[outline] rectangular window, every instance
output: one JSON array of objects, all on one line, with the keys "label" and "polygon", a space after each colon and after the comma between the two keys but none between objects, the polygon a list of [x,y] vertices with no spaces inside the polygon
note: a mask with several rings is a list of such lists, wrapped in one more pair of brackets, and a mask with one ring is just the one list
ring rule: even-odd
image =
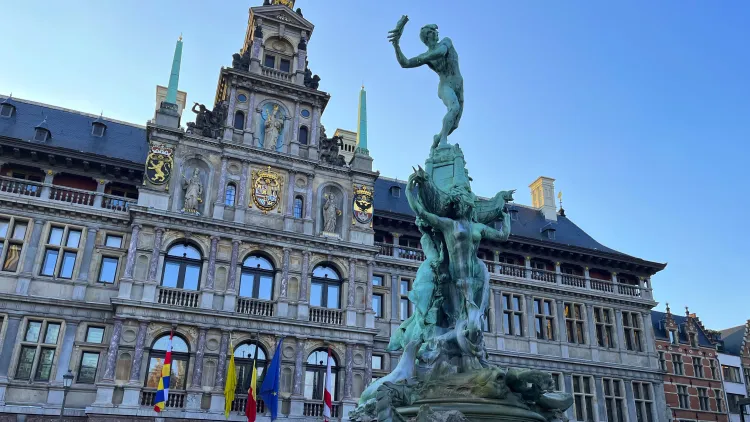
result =
[{"label": "rectangular window", "polygon": [[372,307],[374,311],[376,319],[377,318],[383,318],[383,309],[382,305],[383,301],[383,295],[379,294],[373,294],[372,299]]},{"label": "rectangular window", "polygon": [[106,247],[117,248],[122,248],[123,237],[122,236],[114,235],[106,235],[105,241],[105,245]]},{"label": "rectangular window", "polygon": [[61,325],[58,323],[53,323],[51,322],[47,324],[46,331],[44,339],[44,344],[56,344],[58,339]]},{"label": "rectangular window", "polygon": [[698,357],[694,357],[692,358],[692,362],[694,369],[695,377],[702,378],[704,378],[704,370],[702,360],[702,358]]},{"label": "rectangular window", "polygon": [[669,330],[669,333],[670,343],[675,345],[679,343],[679,337],[676,331],[674,330]]},{"label": "rectangular window", "polygon": [[376,370],[382,370],[383,368],[383,356],[379,355],[372,355],[372,364],[371,369]]},{"label": "rectangular window", "polygon": [[552,300],[535,298],[534,300],[535,322],[536,337],[539,339],[554,340],[554,330],[555,320],[553,311]]},{"label": "rectangular window", "polygon": [[705,411],[706,411],[710,410],[709,403],[708,391],[707,388],[699,387],[697,389],[698,394],[700,410]]},{"label": "rectangular window", "polygon": [[562,374],[560,373],[550,373],[553,383],[553,391],[560,392],[564,392],[563,384],[562,379]]},{"label": "rectangular window", "polygon": [[49,381],[58,341],[60,337],[61,323],[54,321],[48,321],[30,320],[26,322],[25,333],[20,345],[21,348],[15,378],[19,380],[31,380],[33,370],[33,381]]},{"label": "rectangular window", "polygon": [[0,116],[5,117],[11,117],[13,109],[13,106],[12,106],[8,104],[3,104],[1,105],[0,106]]},{"label": "rectangular window", "polygon": [[37,364],[37,368],[36,373],[34,379],[36,381],[49,381],[53,362],[55,353],[55,348],[42,348],[41,350],[39,362]]},{"label": "rectangular window", "polygon": [[264,60],[264,66],[270,68],[275,68],[275,63],[276,59],[275,56],[268,54],[266,54]]},{"label": "rectangular window", "polygon": [[372,278],[372,285],[375,286],[383,286],[384,281],[383,280],[383,276],[381,275],[374,274]]},{"label": "rectangular window", "polygon": [[283,59],[280,59],[280,63],[279,70],[281,70],[283,72],[287,72],[287,73],[291,71],[291,64],[290,60],[281,58]]},{"label": "rectangular window", "polygon": [[116,278],[119,259],[112,257],[102,257],[102,259],[98,281],[104,283],[114,283]]},{"label": "rectangular window", "polygon": [[19,380],[29,380],[31,372],[35,358],[36,351],[36,347],[30,346],[23,346],[20,353],[15,378]]},{"label": "rectangular window", "polygon": [[684,375],[684,368],[683,364],[682,355],[673,352],[672,357],[673,369],[673,373],[676,375]]},{"label": "rectangular window", "polygon": [[[716,360],[712,359],[709,359],[711,374],[712,379],[718,379],[718,369],[716,364]],[[750,379],[748,383],[745,384],[750,385]]]},{"label": "rectangular window", "polygon": [[614,323],[613,312],[611,308],[595,307],[593,309],[596,328],[597,343],[599,347],[614,348]]},{"label": "rectangular window", "polygon": [[400,307],[400,320],[404,321],[411,316],[411,306],[408,298],[408,294],[410,287],[411,280],[402,278],[399,283]]},{"label": "rectangular window", "polygon": [[688,393],[687,386],[681,385],[677,385],[678,400],[678,404],[679,408],[686,409],[690,409],[689,401],[689,397]]},{"label": "rectangular window", "polygon": [[727,393],[727,403],[730,414],[740,414],[740,406],[738,401],[744,397],[737,394]]},{"label": "rectangular window", "polygon": [[50,229],[41,269],[40,274],[44,276],[55,276],[65,279],[72,279],[81,242],[82,232],[80,229],[53,226]]},{"label": "rectangular window", "polygon": [[612,422],[626,422],[625,398],[624,385],[622,380],[617,379],[603,378],[602,380],[605,399],[605,405],[607,416],[607,421]]},{"label": "rectangular window", "polygon": [[640,314],[633,312],[629,312],[623,311],[622,313],[625,341],[627,350],[642,352],[643,351],[642,332],[640,321]]},{"label": "rectangular window", "polygon": [[17,272],[28,226],[28,221],[17,220],[13,217],[9,218],[0,218],[0,258],[2,263],[2,271],[13,272]]},{"label": "rectangular window", "polygon": [[584,327],[583,306],[580,304],[566,302],[564,305],[564,315],[566,323],[567,339],[569,343],[585,344]]},{"label": "rectangular window", "polygon": [[653,401],[652,386],[650,383],[640,382],[633,382],[633,389],[637,422],[654,422],[653,415]]},{"label": "rectangular window", "polygon": [[77,380],[79,383],[92,384],[96,381],[96,377],[97,369],[99,361],[99,352],[83,352],[82,354],[80,368],[79,366],[78,378]]},{"label": "rectangular window", "polygon": [[504,321],[504,333],[507,335],[523,336],[522,317],[523,313],[522,298],[520,295],[504,293],[502,294]]},{"label": "rectangular window", "polygon": [[690,333],[689,335],[689,339],[691,346],[691,347],[696,348],[698,347],[698,342],[696,333]]},{"label": "rectangular window", "polygon": [[726,365],[722,365],[722,370],[725,381],[736,383],[741,383],[740,372],[738,367],[730,366]]},{"label": "rectangular window", "polygon": [[573,375],[574,416],[576,421],[591,422],[595,421],[594,405],[593,378],[588,376]]},{"label": "rectangular window", "polygon": [[25,341],[30,342],[38,342],[41,331],[41,329],[43,322],[39,321],[29,321],[24,339]]},{"label": "rectangular window", "polygon": [[745,383],[746,387],[750,388],[750,368],[744,368],[743,370],[745,379]]},{"label": "rectangular window", "polygon": [[659,358],[659,366],[662,371],[666,371],[667,369],[666,361],[665,356],[665,352],[660,351],[658,352]]},{"label": "rectangular window", "polygon": [[723,395],[722,390],[718,389],[714,389],[714,393],[717,405],[717,412],[722,413],[726,410],[724,410],[724,406]]},{"label": "rectangular window", "polygon": [[102,343],[104,336],[105,329],[102,327],[89,326],[87,329],[85,342],[89,343]]}]

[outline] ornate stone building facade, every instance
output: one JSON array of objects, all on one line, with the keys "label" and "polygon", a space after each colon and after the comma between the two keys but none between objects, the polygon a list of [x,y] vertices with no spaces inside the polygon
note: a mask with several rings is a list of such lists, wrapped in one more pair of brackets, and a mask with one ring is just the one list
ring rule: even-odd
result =
[{"label": "ornate stone building facade", "polygon": [[[336,363],[334,414],[344,419],[369,381],[387,373],[400,356],[385,349],[391,333],[412,311],[406,295],[422,257],[414,216],[403,193],[405,184],[373,173],[362,103],[356,149],[339,151],[344,142],[326,135],[320,120],[329,99],[307,66],[307,48],[314,26],[282,1],[251,8],[244,47],[220,73],[213,109],[195,104],[196,119],[180,129],[180,114],[168,91],[153,120],[144,127],[7,97],[0,106],[0,316],[0,413],[5,420],[39,420],[61,412],[64,374],[74,374],[66,405],[71,420],[154,420],[152,405],[168,334],[174,331],[173,380],[165,420],[223,419],[225,379],[228,353],[235,354],[239,379],[231,420],[242,420],[249,367],[256,350],[261,368],[281,346],[281,412],[290,419],[309,420],[322,414],[325,351],[330,345]],[[665,267],[601,246],[555,207],[553,179],[540,178],[531,185],[534,207],[511,204],[512,234],[509,243],[483,245],[480,252],[490,272],[492,295],[485,333],[492,360],[502,365],[539,368],[553,373],[558,389],[574,393],[576,403],[568,412],[573,421],[662,421],[668,416],[650,312],[654,304],[650,277]]]}]

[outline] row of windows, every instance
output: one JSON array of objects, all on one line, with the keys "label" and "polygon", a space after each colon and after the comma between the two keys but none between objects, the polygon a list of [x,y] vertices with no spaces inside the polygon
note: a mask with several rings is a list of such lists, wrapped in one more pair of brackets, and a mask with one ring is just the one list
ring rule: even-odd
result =
[{"label": "row of windows", "polygon": [[[574,420],[579,421],[592,422],[602,420],[603,415],[597,415],[596,398],[593,376],[573,375],[572,377],[574,402],[573,406]],[[624,422],[628,421],[627,414],[625,387],[623,380],[611,378],[602,378],[603,397],[605,405],[606,420],[612,422]],[[633,395],[637,422],[653,422],[655,408],[651,383],[632,381]],[[557,377],[553,374],[553,379]]]},{"label": "row of windows", "polygon": [[[719,380],[717,361],[714,359],[692,356],[693,377]],[[673,374],[682,376],[686,375],[685,366],[682,355],[678,353],[671,353],[672,372]],[[731,380],[734,375],[732,368],[736,369],[736,377],[739,381],[739,369],[722,365],[722,370],[724,373],[725,381],[729,376]],[[667,372],[668,370],[665,352],[659,351],[660,370]],[[710,374],[705,371],[704,363],[704,359],[708,360],[709,366]]]},{"label": "row of windows", "polygon": [[[724,405],[723,393],[721,389],[712,389],[713,397],[717,405],[713,408],[711,407],[710,402],[709,388],[705,387],[696,387],[698,399],[698,408],[696,409],[692,408],[690,403],[689,386],[685,385],[677,385],[678,409],[691,410],[710,411],[722,413],[725,412]],[[730,409],[732,408],[730,399]]]},{"label": "row of windows", "polygon": [[[236,205],[237,189],[236,185],[233,181],[227,184],[225,191],[225,198],[224,205],[232,207]],[[295,196],[293,204],[293,214],[294,218],[304,218],[304,199],[300,196]]]}]

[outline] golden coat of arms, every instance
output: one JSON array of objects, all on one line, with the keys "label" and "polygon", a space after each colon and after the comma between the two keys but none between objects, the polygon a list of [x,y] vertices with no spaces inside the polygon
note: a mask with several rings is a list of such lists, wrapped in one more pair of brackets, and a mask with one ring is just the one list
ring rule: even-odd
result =
[{"label": "golden coat of arms", "polygon": [[254,170],[252,173],[252,198],[253,202],[259,209],[265,213],[271,211],[277,207],[280,201],[280,196],[282,189],[282,178],[278,173],[271,171],[270,166],[265,170]]},{"label": "golden coat of arms", "polygon": [[170,180],[173,164],[173,160],[174,148],[159,144],[151,145],[151,146],[147,157],[145,175],[148,181],[155,185],[161,185],[165,184]]},{"label": "golden coat of arms", "polygon": [[372,222],[374,207],[373,208],[374,193],[372,188],[369,188],[363,185],[358,188],[357,185],[354,185],[353,216],[355,221],[364,224],[368,224]]}]

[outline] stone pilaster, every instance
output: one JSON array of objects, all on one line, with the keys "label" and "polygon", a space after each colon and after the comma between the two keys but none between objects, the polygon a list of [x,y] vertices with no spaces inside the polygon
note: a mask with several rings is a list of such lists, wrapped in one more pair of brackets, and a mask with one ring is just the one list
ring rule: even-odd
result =
[{"label": "stone pilaster", "polygon": [[235,112],[236,102],[236,87],[232,86],[230,90],[228,107],[223,139],[226,141],[232,141],[232,136],[234,128],[233,123],[234,116]]},{"label": "stone pilaster", "polygon": [[355,305],[355,288],[356,284],[355,280],[356,270],[356,260],[350,257],[349,262],[349,271],[347,283],[347,295],[346,318],[346,326],[356,326],[356,311],[354,307]]},{"label": "stone pilaster", "polygon": [[529,294],[525,294],[525,312],[527,323],[527,331],[526,333],[529,340],[530,353],[538,354],[538,344],[536,335],[535,314],[534,308],[533,297]]},{"label": "stone pilaster", "polygon": [[76,335],[79,324],[79,321],[65,321],[65,331],[57,362],[57,367],[55,379],[55,383],[61,385],[64,380],[63,375],[65,375],[71,367],[71,358]]},{"label": "stone pilaster", "polygon": [[399,248],[400,244],[399,241],[400,237],[400,233],[393,232],[391,233],[392,237],[392,246],[393,244],[392,251],[392,256],[398,258],[399,256]]},{"label": "stone pilaster", "polygon": [[225,382],[226,369],[228,349],[229,345],[229,339],[230,331],[222,331],[218,361],[217,368],[217,373],[215,378],[215,382],[214,389],[218,391],[223,391]]},{"label": "stone pilaster", "polygon": [[632,382],[625,382],[625,402],[627,407],[628,415],[628,420],[633,421],[638,421],[634,397]]},{"label": "stone pilaster", "polygon": [[295,107],[293,123],[293,128],[291,138],[289,143],[290,147],[289,153],[296,156],[299,155],[299,139],[298,135],[299,129],[300,109],[300,105],[299,101],[295,102]]},{"label": "stone pilaster", "polygon": [[129,381],[132,384],[136,384],[140,383],[142,362],[144,353],[145,342],[147,334],[147,330],[149,325],[149,321],[140,321],[133,355]]},{"label": "stone pilaster", "polygon": [[229,312],[233,312],[235,309],[237,297],[237,288],[236,286],[237,270],[239,255],[239,248],[241,244],[241,240],[237,239],[232,239],[232,248],[230,260],[230,267],[228,273],[228,279],[226,292],[224,298],[224,303],[223,310]]},{"label": "stone pilaster", "polygon": [[282,276],[281,280],[280,289],[280,298],[287,299],[288,293],[288,282],[289,274],[290,258],[290,254],[291,250],[288,248],[283,248]]},{"label": "stone pilaster", "polygon": [[287,194],[285,216],[289,217],[293,217],[293,210],[295,179],[296,172],[291,169],[288,173],[287,187],[288,191]]},{"label": "stone pilaster", "polygon": [[161,250],[161,246],[163,239],[164,232],[164,228],[160,227],[156,227],[155,232],[154,243],[149,263],[148,275],[147,279],[151,282],[156,282],[158,266]]},{"label": "stone pilaster", "polygon": [[242,168],[240,178],[239,191],[237,194],[237,200],[235,206],[235,222],[244,223],[245,211],[248,205],[246,197],[249,167],[249,162],[242,160]]},{"label": "stone pilaster", "polygon": [[96,235],[99,229],[95,227],[87,227],[87,235],[80,267],[79,272],[77,279],[83,282],[88,282],[89,274],[93,252],[96,240]]},{"label": "stone pilaster", "polygon": [[313,218],[312,203],[313,205],[313,182],[314,174],[310,173],[306,175],[308,179],[307,182],[306,194],[305,207],[305,220],[312,220]]},{"label": "stone pilaster", "polygon": [[371,345],[365,345],[365,361],[364,384],[365,389],[372,381],[372,355],[373,349]]},{"label": "stone pilaster", "polygon": [[345,373],[343,399],[348,400],[352,398],[353,376],[353,343],[346,343],[345,360]]},{"label": "stone pilaster", "polygon": [[206,341],[206,337],[208,329],[207,327],[200,327],[196,352],[194,362],[195,360],[194,366],[191,387],[195,389],[199,389],[202,387],[202,383],[203,375],[202,376]]},{"label": "stone pilaster", "polygon": [[134,271],[137,249],[138,240],[142,227],[139,223],[135,225],[133,225],[130,243],[128,247],[128,251],[125,268],[124,274],[124,278],[127,279],[132,280]]},{"label": "stone pilaster", "polygon": [[245,130],[250,132],[249,139],[243,140],[243,143],[252,145],[253,141],[252,136],[255,132],[254,121],[254,117],[256,113],[255,108],[256,94],[253,90],[250,95],[248,106],[248,113],[247,113]]},{"label": "stone pilaster", "polygon": [[201,308],[206,309],[213,309],[214,289],[214,285],[216,265],[216,258],[218,246],[218,243],[220,239],[218,236],[210,236],[210,242],[209,259],[207,269],[206,283],[201,290]]},{"label": "stone pilaster", "polygon": [[304,366],[305,338],[298,337],[296,342],[295,359],[295,363],[293,379],[293,384],[291,402],[290,415],[295,415],[302,416],[304,413],[304,397],[303,393],[304,383]]},{"label": "stone pilaster", "polygon": [[592,351],[592,361],[600,361],[600,359],[598,347],[599,347],[596,332],[596,325],[595,321],[593,305],[591,304],[586,304],[586,316],[587,332],[589,341],[588,344]]},{"label": "stone pilaster", "polygon": [[31,236],[27,246],[26,244],[23,251],[24,255],[24,263],[21,275],[24,276],[29,276],[32,274],[36,256],[41,239],[41,236],[46,220],[35,218],[34,221],[34,226],[32,230]]},{"label": "stone pilaster", "polygon": [[116,317],[114,320],[114,325],[107,354],[105,369],[104,373],[102,377],[102,381],[109,382],[113,382],[115,373],[119,344],[122,332],[122,328],[124,320],[121,318]]},{"label": "stone pilaster", "polygon": [[[223,219],[225,207],[225,197],[227,181],[227,167],[228,161],[227,157],[222,157],[221,162],[220,175],[218,183],[217,195],[216,199],[214,203],[213,212],[213,218],[219,220]],[[235,200],[236,202],[236,195]]]},{"label": "stone pilaster", "polygon": [[302,264],[298,298],[298,320],[308,320],[309,316],[309,303],[308,292],[309,276],[310,268],[309,270],[310,253],[307,249],[302,252],[303,257]]},{"label": "stone pilaster", "polygon": [[562,356],[566,358],[569,357],[569,345],[567,336],[566,323],[564,313],[564,304],[563,300],[557,298],[556,303],[557,318],[558,326],[558,335],[560,336],[561,344],[561,348]]},{"label": "stone pilaster", "polygon": [[601,376],[595,375],[594,378],[594,391],[596,395],[595,401],[599,417],[594,420],[601,420],[606,419],[606,407],[604,399],[604,395],[603,380]]},{"label": "stone pilaster", "polygon": [[374,266],[375,265],[374,261],[367,261],[367,275],[365,305],[365,328],[374,328],[375,317],[375,313],[372,306],[373,300],[373,287],[372,282],[373,278]]},{"label": "stone pilaster", "polygon": [[8,380],[8,372],[14,349],[18,339],[18,333],[22,316],[14,315],[9,315],[3,344],[0,347],[0,406],[5,404],[5,397]]}]

